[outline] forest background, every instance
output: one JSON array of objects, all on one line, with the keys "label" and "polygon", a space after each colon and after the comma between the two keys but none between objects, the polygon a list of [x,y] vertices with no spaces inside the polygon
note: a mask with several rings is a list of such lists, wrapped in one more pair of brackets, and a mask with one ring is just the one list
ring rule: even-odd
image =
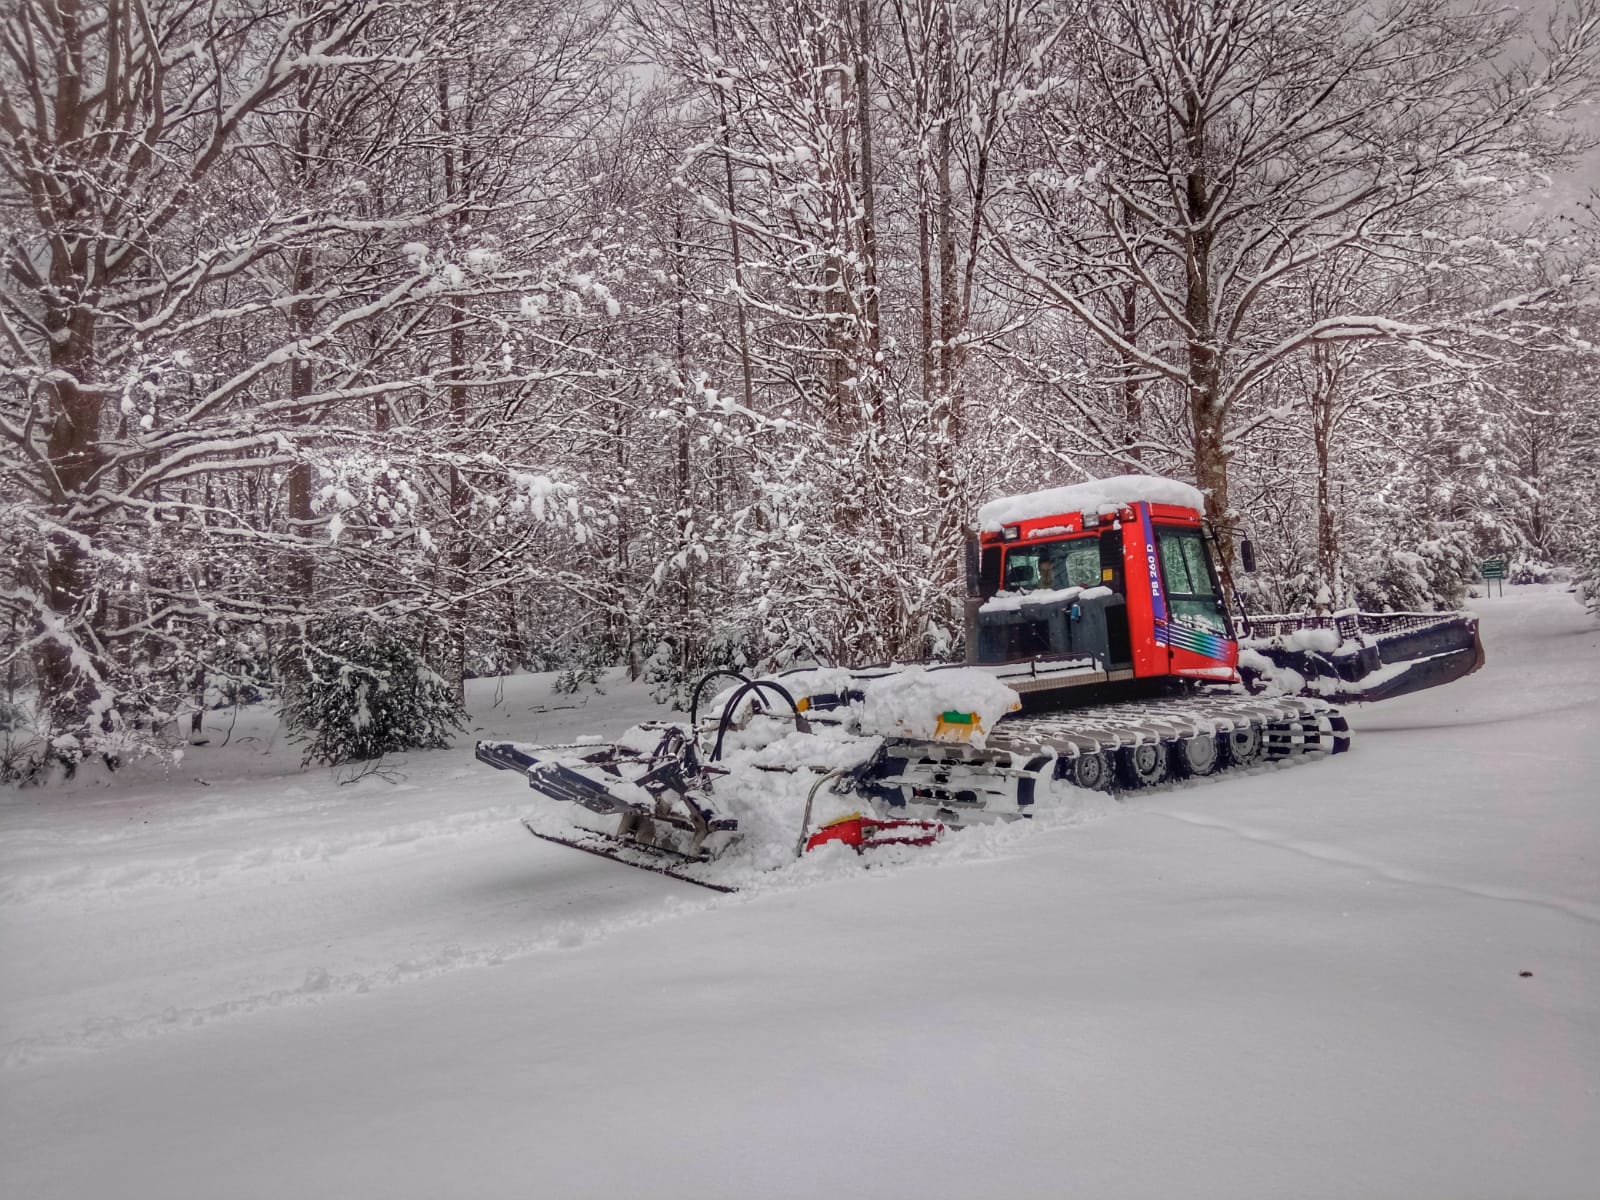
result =
[{"label": "forest background", "polygon": [[576,7],[547,0],[7,0],[0,22],[0,614],[5,775],[173,746],[214,707],[273,697],[308,731],[338,707],[346,733],[311,750],[337,759],[406,691],[419,745],[446,737],[464,677],[555,669],[575,688],[617,663],[673,692],[706,668],[959,656],[963,534],[981,500],[1112,473],[1159,472],[1198,483],[1224,550],[1249,533],[1262,569],[1236,581],[1256,610],[1458,605],[1482,557],[1505,556],[1524,580],[1568,568],[1600,595],[1600,222],[1592,172],[1600,5],[1573,0],[1528,15],[1482,0],[608,0]]}]

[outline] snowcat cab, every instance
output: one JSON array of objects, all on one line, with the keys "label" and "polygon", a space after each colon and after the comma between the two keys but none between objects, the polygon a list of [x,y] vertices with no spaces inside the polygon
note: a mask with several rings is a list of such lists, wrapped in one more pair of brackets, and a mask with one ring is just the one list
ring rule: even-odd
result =
[{"label": "snowcat cab", "polygon": [[1149,696],[1180,687],[1183,681],[1233,683],[1338,701],[1379,701],[1451,682],[1476,671],[1485,661],[1476,616],[1460,613],[1361,613],[1266,615],[1247,618],[1241,642],[1219,577],[1200,492],[1188,485],[1155,477],[1125,476],[993,501],[980,509],[978,535],[969,559],[967,615],[968,662],[1016,667],[999,672],[1033,710],[1105,698]]},{"label": "snowcat cab", "polygon": [[1163,690],[1176,681],[1237,683],[1238,646],[1201,512],[1202,498],[1197,490],[1162,478],[1129,476],[1000,500],[980,509],[975,569],[969,573],[968,642],[970,663],[1026,666],[1027,671],[1001,674],[1031,708],[1060,703],[1068,692],[1086,699],[1080,688],[1131,696]]}]

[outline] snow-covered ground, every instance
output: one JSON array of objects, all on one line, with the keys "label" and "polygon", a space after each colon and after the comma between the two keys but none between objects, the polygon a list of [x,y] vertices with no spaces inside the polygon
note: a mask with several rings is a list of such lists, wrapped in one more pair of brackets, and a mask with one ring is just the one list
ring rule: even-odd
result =
[{"label": "snow-covered ground", "polygon": [[[1560,589],[1516,588],[1481,602],[1489,664],[1467,681],[1351,714],[1358,740],[1348,756],[1114,801],[1098,798],[1053,821],[959,834],[911,863],[863,873],[838,855],[731,898],[534,841],[516,823],[531,797],[519,777],[475,765],[468,750],[414,755],[356,783],[310,769],[249,714],[165,777],[150,767],[0,796],[0,1189],[3,1197],[867,1197],[1593,1197],[1600,1193],[1600,631]],[[615,732],[655,710],[629,687],[575,701],[515,679],[497,706],[488,686],[473,697],[482,735],[547,741]]]}]

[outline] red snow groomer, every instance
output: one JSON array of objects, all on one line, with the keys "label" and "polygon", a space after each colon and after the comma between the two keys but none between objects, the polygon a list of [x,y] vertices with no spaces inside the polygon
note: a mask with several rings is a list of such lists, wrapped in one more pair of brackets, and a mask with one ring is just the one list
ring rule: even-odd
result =
[{"label": "red snow groomer", "polygon": [[[798,776],[805,800],[797,851],[840,841],[855,847],[930,843],[942,828],[1027,817],[1056,782],[1097,790],[1138,788],[1276,759],[1339,753],[1350,744],[1347,723],[1327,701],[1383,698],[1457,679],[1483,663],[1475,618],[1464,614],[1361,614],[1257,618],[1241,649],[1197,489],[1157,477],[1127,476],[996,500],[981,508],[967,558],[966,663],[893,666],[862,670],[802,669],[756,680],[736,672],[715,717],[701,722],[698,705],[710,676],[697,689],[689,725],[641,726],[616,745],[549,747],[480,742],[476,756],[492,766],[523,771],[536,791],[591,820],[572,832],[527,824],[540,837],[718,888],[713,860],[737,856],[748,823],[728,807],[782,792],[778,776]],[[860,812],[812,827],[813,778],[824,779]],[[775,758],[752,732],[752,724],[770,726],[786,745]],[[825,723],[830,736],[800,741],[816,748],[810,764],[792,742]],[[596,827],[595,817],[618,819],[615,829]],[[755,826],[772,828],[769,812]]]}]

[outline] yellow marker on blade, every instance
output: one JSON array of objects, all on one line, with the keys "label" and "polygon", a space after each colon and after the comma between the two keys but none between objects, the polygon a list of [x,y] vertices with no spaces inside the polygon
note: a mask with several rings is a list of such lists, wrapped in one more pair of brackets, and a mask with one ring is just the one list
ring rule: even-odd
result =
[{"label": "yellow marker on blade", "polygon": [[981,722],[977,713],[969,712],[947,711],[940,714],[937,719],[935,738],[942,738],[949,734],[955,740],[968,741],[974,732],[982,732]]}]

